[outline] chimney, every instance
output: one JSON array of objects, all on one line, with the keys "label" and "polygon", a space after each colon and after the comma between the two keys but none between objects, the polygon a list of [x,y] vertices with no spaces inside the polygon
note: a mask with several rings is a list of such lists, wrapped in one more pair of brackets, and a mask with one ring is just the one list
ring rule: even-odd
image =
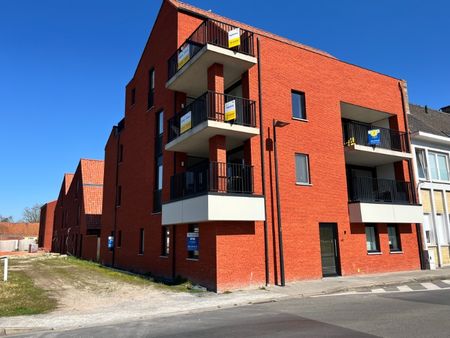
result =
[{"label": "chimney", "polygon": [[450,114],[450,105],[445,107],[444,107],[440,109],[441,111],[446,113]]}]

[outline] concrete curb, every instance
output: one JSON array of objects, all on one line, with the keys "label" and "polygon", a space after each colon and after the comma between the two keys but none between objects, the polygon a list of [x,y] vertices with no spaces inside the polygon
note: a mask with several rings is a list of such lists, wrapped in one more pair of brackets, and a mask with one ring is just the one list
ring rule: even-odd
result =
[{"label": "concrete curb", "polygon": [[53,331],[53,328],[43,327],[28,327],[22,328],[18,327],[14,327],[12,328],[0,328],[0,336],[7,336],[25,334],[35,332],[49,331]]},{"label": "concrete curb", "polygon": [[323,295],[329,295],[339,293],[356,291],[360,291],[369,288],[396,286],[408,284],[413,283],[432,282],[438,280],[443,280],[450,279],[450,274],[446,275],[436,276],[427,276],[411,277],[403,278],[398,280],[386,282],[370,282],[365,285],[337,287],[329,290],[324,290],[324,291],[301,294],[297,296],[304,297],[309,297]]}]

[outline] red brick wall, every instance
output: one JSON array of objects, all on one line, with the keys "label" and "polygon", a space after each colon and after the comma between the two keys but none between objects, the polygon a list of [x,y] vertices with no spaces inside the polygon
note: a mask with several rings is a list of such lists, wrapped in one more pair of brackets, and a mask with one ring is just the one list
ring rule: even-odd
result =
[{"label": "red brick wall", "polygon": [[53,201],[48,203],[41,207],[40,221],[39,228],[38,246],[45,249],[46,251],[50,251],[52,247],[53,227],[54,217],[55,213],[55,209],[57,201]]},{"label": "red brick wall", "polygon": [[97,238],[99,238],[95,235],[91,235],[87,236],[83,236],[83,249],[81,258],[86,260],[93,261],[97,261]]},{"label": "red brick wall", "polygon": [[[284,240],[286,277],[288,281],[322,277],[319,236],[319,223],[332,222],[338,224],[343,275],[362,273],[414,269],[420,267],[414,227],[402,225],[403,254],[390,254],[386,247],[385,225],[380,225],[380,240],[383,250],[383,255],[367,255],[362,225],[350,225],[349,220],[344,152],[342,136],[340,103],[344,102],[390,113],[396,115],[392,122],[398,124],[400,130],[406,130],[398,80],[309,51],[261,36],[262,89],[264,114],[263,129],[266,137],[272,137],[272,119],[278,119],[292,123],[278,132],[279,170]],[[124,146],[124,162],[119,165],[118,181],[122,188],[122,204],[117,210],[117,230],[122,232],[122,246],[116,249],[115,266],[167,277],[181,275],[211,288],[220,290],[264,283],[264,251],[263,222],[214,222],[200,225],[200,260],[186,260],[186,239],[187,225],[176,225],[175,260],[173,247],[168,258],[161,258],[161,214],[152,214],[155,169],[154,148],[156,114],[163,109],[166,122],[178,110],[184,95],[176,95],[166,89],[168,59],[202,21],[177,11],[164,2],[134,76],[127,87],[127,98],[132,89],[136,87],[136,105],[125,107],[126,126],[121,135],[121,142]],[[105,150],[105,178],[102,226],[101,261],[111,265],[111,252],[107,251],[106,241],[113,228],[114,220],[116,139],[111,136]],[[269,248],[271,283],[279,282],[279,271],[277,242],[273,151],[265,151]],[[309,154],[312,186],[299,186],[295,184],[295,167],[294,156],[296,152]],[[254,167],[254,184],[256,193],[262,192],[259,136],[249,141],[245,152]],[[170,181],[176,161],[178,173],[182,168],[178,165],[185,155],[164,152],[163,202],[168,202]],[[307,122],[292,120],[291,115],[291,93],[292,89],[306,92]],[[258,101],[258,77],[256,65],[244,77],[243,89],[251,99]],[[155,107],[147,110],[148,70],[156,69]],[[143,255],[138,255],[140,227],[145,230],[145,249]],[[407,166],[403,162],[398,169],[407,178]],[[167,141],[167,128],[164,132],[164,145]]]}]

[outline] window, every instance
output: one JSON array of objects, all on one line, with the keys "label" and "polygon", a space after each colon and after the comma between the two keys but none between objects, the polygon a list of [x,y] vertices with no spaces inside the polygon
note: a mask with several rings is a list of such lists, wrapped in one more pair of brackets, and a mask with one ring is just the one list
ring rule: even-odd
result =
[{"label": "window", "polygon": [[306,119],[306,110],[305,97],[305,93],[302,92],[292,91],[291,95],[292,103],[292,114],[293,118],[304,119]]},{"label": "window", "polygon": [[149,81],[148,100],[148,109],[152,108],[154,105],[154,101],[155,83],[155,70],[153,69],[152,68],[149,72]]},{"label": "window", "polygon": [[122,231],[120,230],[118,231],[117,240],[117,247],[119,247],[120,248],[122,244]]},{"label": "window", "polygon": [[194,244],[193,243],[192,248],[196,247],[197,250],[188,250],[188,258],[191,259],[199,259],[199,227],[198,225],[194,225],[190,224],[188,228],[188,232],[187,236],[189,241],[189,238],[196,238],[196,240],[191,240],[192,242],[196,242],[196,245]]},{"label": "window", "polygon": [[309,156],[305,154],[295,154],[296,183],[303,184],[310,184],[309,163]]},{"label": "window", "polygon": [[162,229],[162,240],[161,245],[162,243],[161,252],[161,256],[168,256],[170,252],[170,230],[169,226],[163,226]]},{"label": "window", "polygon": [[120,144],[119,148],[118,161],[119,163],[123,162],[123,154],[124,148],[123,144]]},{"label": "window", "polygon": [[398,227],[395,225],[389,225],[387,228],[388,232],[389,244],[390,252],[397,252],[401,251],[401,246],[400,235],[398,231]]},{"label": "window", "polygon": [[116,206],[120,206],[121,204],[121,196],[122,190],[121,186],[117,186],[116,197]]},{"label": "window", "polygon": [[139,242],[139,255],[143,255],[144,253],[144,229],[142,228],[140,229]]},{"label": "window", "polygon": [[131,91],[131,101],[130,99],[131,105],[134,105],[136,102],[136,88],[133,88]]},{"label": "window", "polygon": [[370,253],[379,252],[379,242],[377,230],[375,225],[367,225],[365,228],[367,252]]},{"label": "window", "polygon": [[162,142],[163,144],[164,122],[164,111],[157,112],[155,124],[156,125],[155,148],[155,188],[154,195],[153,212],[161,212],[161,193],[163,185],[163,149]]},{"label": "window", "polygon": [[427,163],[426,159],[425,150],[423,149],[416,149],[416,157],[418,173],[419,178],[426,179],[428,179],[427,168]]},{"label": "window", "polygon": [[449,175],[448,156],[444,154],[432,152],[428,152],[428,160],[430,169],[431,179],[436,180],[449,181]]}]

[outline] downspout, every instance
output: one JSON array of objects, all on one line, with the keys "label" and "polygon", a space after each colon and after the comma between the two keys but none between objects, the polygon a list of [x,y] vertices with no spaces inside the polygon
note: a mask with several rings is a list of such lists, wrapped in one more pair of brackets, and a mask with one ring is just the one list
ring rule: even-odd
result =
[{"label": "downspout", "polygon": [[117,232],[117,204],[117,200],[118,196],[117,195],[118,179],[120,149],[120,137],[121,133],[118,126],[115,126],[116,132],[118,133],[117,140],[116,161],[116,167],[115,188],[115,193],[114,214],[114,226],[113,228],[114,238],[112,254],[112,267],[116,266],[115,265],[115,255],[117,240],[116,242]]},{"label": "downspout", "polygon": [[[410,152],[412,152],[411,140],[411,136],[409,126],[407,114],[407,107],[409,112],[407,95],[406,82],[402,80],[399,83],[399,87],[401,95],[403,115],[404,115],[405,127],[407,139],[407,144]],[[422,225],[419,223],[415,223],[418,247],[420,263],[421,270],[425,270],[426,268],[425,260],[423,255],[424,253],[424,244],[422,236]],[[418,189],[416,192],[415,176],[416,178],[414,168],[412,164],[412,159],[408,159],[408,170],[413,189],[412,189],[414,204],[420,204],[418,197],[419,194]],[[417,185],[417,189],[420,187]]]},{"label": "downspout", "polygon": [[265,160],[264,153],[265,155],[264,144],[263,111],[262,100],[262,93],[261,70],[261,64],[260,45],[260,41],[258,36],[257,39],[257,52],[258,74],[258,84],[259,116],[260,142],[261,168],[262,192],[264,200],[264,239],[265,261],[265,271],[266,285],[270,285],[269,257],[268,231],[267,216],[266,196],[265,173]]}]

